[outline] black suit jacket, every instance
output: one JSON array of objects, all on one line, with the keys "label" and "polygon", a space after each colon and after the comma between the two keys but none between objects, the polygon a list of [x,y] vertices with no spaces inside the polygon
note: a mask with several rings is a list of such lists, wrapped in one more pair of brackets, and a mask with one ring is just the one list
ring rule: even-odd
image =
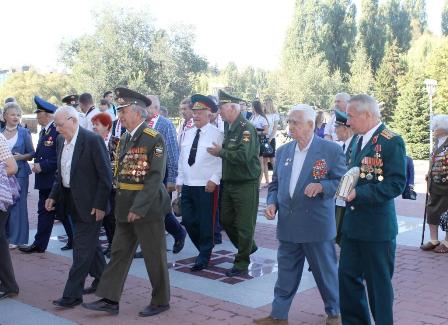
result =
[{"label": "black suit jacket", "polygon": [[[79,126],[79,130],[73,154],[70,176],[70,187],[72,199],[78,215],[83,222],[94,222],[96,218],[91,215],[92,207],[106,212],[107,203],[112,186],[112,172],[111,172],[109,155],[103,139],[98,135]],[[55,199],[57,202],[63,200],[62,193],[63,188],[61,171],[61,158],[65,140],[60,134],[57,139],[57,163],[58,169],[55,182],[53,186],[49,197]]]}]

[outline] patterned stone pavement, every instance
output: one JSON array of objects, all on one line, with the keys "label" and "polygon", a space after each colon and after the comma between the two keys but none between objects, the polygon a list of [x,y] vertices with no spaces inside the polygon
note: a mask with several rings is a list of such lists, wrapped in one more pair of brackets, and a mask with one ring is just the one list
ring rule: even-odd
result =
[{"label": "patterned stone pavement", "polygon": [[[250,276],[233,279],[226,278],[222,271],[229,267],[235,250],[224,235],[224,243],[215,247],[211,268],[198,274],[192,274],[188,271],[196,252],[188,240],[185,248],[179,255],[168,254],[171,284],[171,310],[153,318],[141,318],[136,315],[148,302],[150,287],[142,260],[135,260],[126,283],[118,317],[86,311],[81,306],[70,310],[59,310],[50,303],[61,295],[71,263],[71,252],[61,252],[59,248],[63,245],[63,227],[56,224],[48,251],[43,254],[24,255],[17,251],[12,252],[16,276],[22,291],[18,297],[0,301],[0,325],[56,324],[251,324],[253,318],[261,317],[269,313],[276,276],[276,255],[275,222],[265,220],[262,216],[264,200],[261,200],[255,238],[260,249],[253,255]],[[424,195],[420,193],[418,200],[414,202],[396,199],[400,225],[394,281],[395,293],[395,324],[448,324],[448,255],[439,255],[420,251],[418,247],[420,242]],[[306,271],[290,312],[290,324],[324,324],[323,305],[311,274]],[[30,216],[30,238],[35,235],[36,219],[37,191],[30,190],[29,206]],[[419,193],[424,191],[423,177],[425,169],[425,162],[416,162],[417,176],[416,188]],[[93,301],[96,296],[85,296],[85,302]],[[172,239],[167,236],[168,248],[172,246]],[[266,190],[262,190],[261,197],[266,197]]]}]

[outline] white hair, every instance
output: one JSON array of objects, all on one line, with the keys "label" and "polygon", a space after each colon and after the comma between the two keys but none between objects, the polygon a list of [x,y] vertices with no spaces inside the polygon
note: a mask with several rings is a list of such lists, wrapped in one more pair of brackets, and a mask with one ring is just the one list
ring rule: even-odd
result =
[{"label": "white hair", "polygon": [[448,132],[448,115],[446,114],[439,114],[432,117],[431,127],[433,131],[439,129],[443,130]]},{"label": "white hair", "polygon": [[160,101],[158,96],[156,95],[150,95],[146,96],[151,100],[151,105],[152,105],[158,109],[159,111],[160,107]]},{"label": "white hair", "polygon": [[74,107],[66,105],[58,107],[55,113],[55,116],[62,115],[66,116],[68,118],[72,118],[76,120],[77,121],[79,121],[79,113]]},{"label": "white hair", "polygon": [[335,100],[340,100],[345,102],[348,103],[350,99],[350,95],[349,94],[345,92],[340,92],[342,93],[337,93],[335,96]]},{"label": "white hair", "polygon": [[381,119],[381,115],[378,102],[372,97],[368,95],[364,94],[360,94],[353,97],[348,102],[352,104],[356,103],[355,108],[357,112],[369,112],[375,117],[379,119]]},{"label": "white hair", "polygon": [[313,122],[313,125],[315,125],[316,116],[316,112],[314,109],[314,108],[307,104],[298,104],[293,107],[292,108],[289,113],[296,112],[303,112],[303,116],[305,121],[309,121]]}]

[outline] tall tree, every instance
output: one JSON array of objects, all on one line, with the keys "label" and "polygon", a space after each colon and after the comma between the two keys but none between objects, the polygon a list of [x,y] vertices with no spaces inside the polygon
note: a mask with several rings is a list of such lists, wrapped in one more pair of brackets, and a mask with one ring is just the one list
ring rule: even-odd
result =
[{"label": "tall tree", "polygon": [[387,39],[389,43],[390,43],[396,40],[399,52],[405,52],[410,49],[410,44],[412,37],[411,18],[410,14],[400,1],[401,0],[390,0],[382,6],[383,14],[385,18],[387,29]]},{"label": "tall tree", "polygon": [[283,60],[290,61],[298,57],[311,57],[320,53],[324,53],[324,57],[328,61],[331,72],[339,70],[345,74],[349,69],[348,64],[351,52],[351,47],[355,39],[356,33],[356,24],[355,20],[356,8],[351,0],[296,0],[295,7],[295,13],[291,24],[288,30],[283,53]]},{"label": "tall tree", "polygon": [[428,67],[426,71],[428,77],[437,81],[437,90],[434,99],[434,109],[436,112],[448,114],[448,72],[448,39],[445,38],[443,44],[432,53],[428,60]]},{"label": "tall tree", "polygon": [[355,55],[350,67],[350,75],[348,83],[348,88],[351,94],[356,94],[365,93],[369,94],[373,90],[374,82],[374,77],[372,72],[370,59],[367,55],[366,51],[362,45],[358,45],[356,50]]},{"label": "tall tree", "polygon": [[399,94],[397,106],[393,116],[392,129],[402,136],[406,144],[406,148],[408,155],[415,159],[428,159],[429,155],[429,116],[428,99],[424,84],[424,76],[423,72],[415,69],[410,69],[406,75],[399,81],[398,86]]},{"label": "tall tree", "polygon": [[409,12],[411,17],[411,22],[413,38],[415,39],[419,37],[424,33],[427,28],[426,0],[403,0],[403,4],[407,12]]},{"label": "tall tree", "polygon": [[145,93],[152,93],[160,95],[162,103],[170,107],[176,107],[182,98],[191,94],[196,76],[207,69],[207,62],[195,53],[193,46],[194,36],[188,28],[178,28],[175,32],[157,29],[149,23],[148,13],[117,9],[104,11],[96,16],[96,27],[93,33],[62,44],[61,61],[72,69],[75,83],[80,91],[88,91],[98,95],[121,84]]},{"label": "tall tree", "polygon": [[359,42],[366,50],[368,57],[370,58],[373,71],[375,72],[379,66],[384,54],[384,50],[386,39],[386,27],[384,22],[384,18],[379,9],[378,0],[362,0],[361,5],[361,15],[359,25]]},{"label": "tall tree", "polygon": [[445,0],[445,4],[442,12],[441,23],[441,27],[442,33],[444,36],[448,36],[448,1],[446,0]]},{"label": "tall tree", "polygon": [[35,108],[33,97],[37,95],[57,105],[61,105],[61,99],[68,94],[75,92],[75,88],[73,86],[69,75],[57,73],[43,74],[39,73],[32,69],[30,71],[13,73],[0,88],[0,99],[3,100],[8,97],[15,97],[17,101],[21,106],[25,113],[32,113]]},{"label": "tall tree", "polygon": [[396,108],[399,95],[398,90],[398,78],[405,73],[405,69],[404,65],[400,60],[399,53],[396,41],[394,41],[387,46],[383,60],[377,72],[375,86],[375,96],[380,103],[381,107],[382,120],[387,123],[391,122],[393,114]]}]

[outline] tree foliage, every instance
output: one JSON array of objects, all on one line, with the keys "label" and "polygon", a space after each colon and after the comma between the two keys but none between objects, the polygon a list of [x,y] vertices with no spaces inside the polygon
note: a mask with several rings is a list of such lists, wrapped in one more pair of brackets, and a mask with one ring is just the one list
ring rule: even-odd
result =
[{"label": "tree foliage", "polygon": [[368,57],[370,58],[373,71],[375,72],[379,66],[384,54],[384,50],[386,39],[386,29],[385,20],[379,9],[378,0],[361,0],[361,15],[359,25],[359,42],[366,50]]},{"label": "tree foliage", "polygon": [[0,98],[2,101],[8,97],[15,97],[25,113],[32,113],[36,107],[33,99],[35,95],[37,95],[54,104],[59,105],[61,104],[61,99],[68,94],[75,92],[75,88],[73,87],[69,75],[57,73],[42,74],[32,70],[25,72],[17,72],[8,77],[4,84],[0,88]]},{"label": "tree foliage", "polygon": [[398,46],[397,48],[396,40],[387,46],[383,60],[377,72],[375,86],[375,98],[379,101],[381,109],[382,120],[388,123],[392,120],[392,115],[396,108],[399,95],[398,88],[398,78],[405,73],[405,66],[402,60],[400,60]]},{"label": "tree foliage", "polygon": [[371,67],[371,61],[367,54],[365,49],[363,46],[359,45],[356,50],[354,58],[350,66],[350,77],[348,83],[348,88],[351,94],[357,94],[364,93],[369,94],[373,90],[374,82],[374,78]]},{"label": "tree foliage", "polygon": [[64,42],[61,46],[61,61],[72,69],[75,84],[80,91],[87,91],[97,95],[101,94],[106,90],[112,89],[119,85],[127,86],[145,94],[151,93],[160,95],[162,104],[176,107],[182,98],[191,94],[195,78],[207,68],[207,62],[193,51],[194,36],[190,29],[184,26],[173,31],[168,31],[156,28],[151,24],[149,15],[145,13],[119,9],[103,11],[96,16],[96,27],[93,33],[68,42]]},{"label": "tree foliage", "polygon": [[387,28],[387,40],[389,44],[395,41],[399,52],[405,52],[410,49],[410,44],[412,37],[411,17],[408,11],[399,0],[389,0],[383,7],[382,9]]},{"label": "tree foliage", "polygon": [[351,53],[351,48],[356,36],[356,6],[349,0],[297,0],[295,6],[295,13],[291,24],[288,30],[283,52],[283,61],[292,61],[299,57],[311,57],[317,54],[323,53],[324,57],[328,63],[331,73],[339,70],[345,74],[349,69],[348,64]]},{"label": "tree foliage", "polygon": [[428,60],[428,67],[426,71],[428,77],[437,81],[437,90],[434,99],[434,108],[435,112],[443,113],[448,114],[448,39],[445,39],[442,45],[435,50],[430,56]]},{"label": "tree foliage", "polygon": [[406,11],[410,13],[411,19],[412,34],[414,39],[419,37],[427,30],[427,25],[426,0],[403,0],[403,4]]},{"label": "tree foliage", "polygon": [[415,69],[410,69],[406,75],[400,79],[398,86],[398,90],[400,94],[398,98],[397,108],[394,113],[393,117],[392,128],[403,137],[407,147],[407,153],[414,159],[428,159],[429,155],[429,110],[428,97],[425,89],[424,82],[425,78],[423,72]]},{"label": "tree foliage", "polygon": [[445,0],[445,4],[442,12],[441,21],[441,27],[442,33],[444,36],[448,36],[448,1],[446,0]]}]

